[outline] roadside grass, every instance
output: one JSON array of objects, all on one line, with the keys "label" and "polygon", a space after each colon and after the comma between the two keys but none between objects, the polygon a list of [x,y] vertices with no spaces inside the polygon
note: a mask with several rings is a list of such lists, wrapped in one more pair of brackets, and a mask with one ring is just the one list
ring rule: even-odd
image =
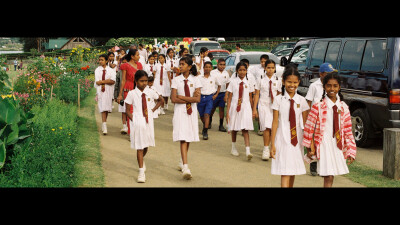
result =
[{"label": "roadside grass", "polygon": [[81,102],[81,106],[78,112],[78,120],[77,143],[77,148],[75,152],[76,163],[75,166],[75,178],[74,187],[105,187],[105,181],[104,174],[101,163],[102,157],[100,150],[100,141],[95,116],[95,108],[96,102],[94,101],[96,90],[93,88],[85,99]]},{"label": "roadside grass", "polygon": [[355,182],[359,183],[367,187],[373,187],[377,188],[382,187],[400,187],[400,180],[397,180],[393,179],[383,176],[383,172],[380,170],[374,169],[372,168],[357,162],[358,161],[354,161],[351,165],[348,166],[349,168],[350,173],[349,173],[343,176],[347,178],[348,178]]}]

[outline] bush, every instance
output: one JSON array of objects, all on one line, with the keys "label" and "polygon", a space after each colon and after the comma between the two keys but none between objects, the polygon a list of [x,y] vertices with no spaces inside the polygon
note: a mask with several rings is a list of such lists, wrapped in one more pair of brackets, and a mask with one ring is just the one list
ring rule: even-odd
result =
[{"label": "bush", "polygon": [[35,115],[32,120],[33,124],[33,131],[32,142],[27,146],[20,146],[14,150],[9,163],[5,165],[5,169],[0,175],[0,185],[4,187],[69,187],[73,186],[74,170],[74,154],[76,143],[77,121],[77,106],[65,104],[56,99],[48,102],[41,108],[37,106],[32,107],[32,111]]}]

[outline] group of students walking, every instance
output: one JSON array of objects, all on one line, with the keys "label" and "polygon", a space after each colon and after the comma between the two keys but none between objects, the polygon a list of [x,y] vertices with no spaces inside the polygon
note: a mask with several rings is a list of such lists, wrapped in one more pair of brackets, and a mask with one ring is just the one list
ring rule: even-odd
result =
[{"label": "group of students walking", "polygon": [[[340,78],[330,64],[322,64],[320,68],[320,80],[312,84],[306,97],[297,94],[297,89],[300,82],[300,75],[295,65],[287,65],[281,77],[277,75],[275,62],[269,59],[267,54],[260,57],[260,65],[249,67],[248,59],[241,60],[236,66],[236,72],[230,75],[225,69],[225,59],[219,59],[215,70],[205,48],[201,48],[199,56],[189,55],[184,48],[177,55],[172,48],[167,50],[166,55],[155,52],[146,57],[144,66],[140,61],[141,57],[138,49],[129,49],[127,54],[120,51],[116,61],[114,52],[99,56],[99,66],[95,71],[98,106],[103,119],[102,132],[107,135],[106,121],[108,113],[112,111],[113,100],[119,103],[118,111],[122,113],[122,133],[130,133],[131,149],[136,149],[139,168],[138,183],[146,182],[144,157],[150,147],[155,147],[154,126],[153,119],[165,113],[164,110],[168,110],[168,99],[174,104],[172,140],[180,143],[181,160],[178,165],[184,179],[191,179],[192,175],[188,165],[188,153],[190,142],[199,142],[199,116],[203,125],[202,134],[204,140],[208,140],[208,130],[211,126],[213,114],[218,107],[220,120],[219,131],[231,133],[231,155],[240,156],[236,144],[238,131],[243,134],[246,159],[251,160],[249,131],[254,130],[253,120],[258,119],[260,129],[263,133],[264,145],[262,159],[267,160],[272,157],[271,174],[281,175],[281,187],[293,187],[295,175],[306,174],[305,163],[317,162],[316,172],[324,178],[324,187],[331,187],[334,176],[349,173],[346,161],[352,164],[356,154],[356,147],[351,127],[350,112],[340,93]],[[226,118],[227,130],[223,125]],[[225,105],[228,105],[225,116]]]}]

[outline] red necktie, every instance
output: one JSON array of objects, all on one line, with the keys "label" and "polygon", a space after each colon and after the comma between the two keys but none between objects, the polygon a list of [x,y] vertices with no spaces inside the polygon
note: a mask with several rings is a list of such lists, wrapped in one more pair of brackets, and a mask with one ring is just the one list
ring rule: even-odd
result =
[{"label": "red necktie", "polygon": [[161,66],[160,77],[160,85],[163,85],[163,66]]},{"label": "red necktie", "polygon": [[273,102],[273,98],[272,87],[272,80],[270,80],[269,83],[269,94],[271,98],[271,102]]},{"label": "red necktie", "polygon": [[[171,58],[171,71],[173,68],[173,62]],[[173,79],[173,75],[174,73],[172,71],[171,80]]]},{"label": "red necktie", "polygon": [[147,124],[148,122],[148,114],[147,105],[145,93],[142,93],[142,108],[143,116],[145,117],[146,121]]},{"label": "red necktie", "polygon": [[340,132],[339,127],[339,120],[338,116],[339,114],[337,110],[337,106],[335,104],[333,107],[333,137],[336,137],[337,146],[341,151],[342,149],[342,145]]},{"label": "red necktie", "polygon": [[[184,80],[185,84],[184,87],[185,95],[186,97],[190,97],[190,92],[188,84],[187,85],[188,80]],[[191,103],[186,103],[186,106],[187,112],[190,116],[192,112]]]},{"label": "red necktie", "polygon": [[244,82],[242,81],[239,86],[239,96],[237,105],[237,109],[236,109],[238,113],[241,109],[241,107],[243,92],[243,86]]},{"label": "red necktie", "polygon": [[149,66],[151,67],[150,71],[153,72],[153,66]]},{"label": "red necktie", "polygon": [[289,114],[290,128],[291,138],[291,142],[293,146],[296,146],[298,142],[297,138],[296,123],[296,117],[294,107],[294,100],[292,99],[290,99],[290,109]]},{"label": "red necktie", "polygon": [[[102,79],[104,82],[105,78],[106,70],[104,68],[102,76]],[[105,86],[106,85],[102,84],[101,89],[102,92],[105,92]]]}]

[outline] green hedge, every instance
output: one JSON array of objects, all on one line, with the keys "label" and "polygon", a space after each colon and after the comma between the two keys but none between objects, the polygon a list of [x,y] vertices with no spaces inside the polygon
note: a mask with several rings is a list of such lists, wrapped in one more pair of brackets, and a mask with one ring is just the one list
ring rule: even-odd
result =
[{"label": "green hedge", "polygon": [[74,154],[76,146],[77,118],[77,107],[72,104],[66,104],[57,99],[55,99],[46,103],[42,108],[36,106],[31,110],[35,115],[33,119],[33,131],[32,142],[28,147],[15,149],[10,159],[10,163],[6,164],[4,170],[0,175],[0,187],[72,187],[74,178]]}]

